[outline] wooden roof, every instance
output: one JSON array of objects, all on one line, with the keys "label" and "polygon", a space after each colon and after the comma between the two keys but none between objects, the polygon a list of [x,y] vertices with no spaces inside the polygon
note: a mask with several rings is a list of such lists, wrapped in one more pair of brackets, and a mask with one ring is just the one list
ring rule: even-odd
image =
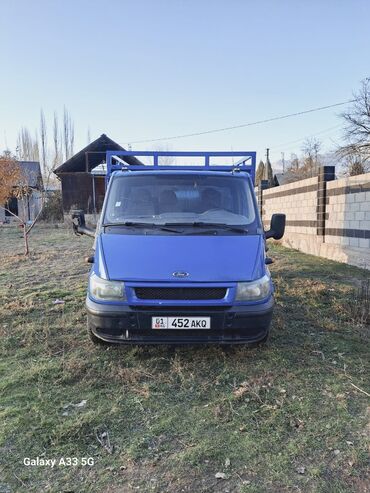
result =
[{"label": "wooden roof", "polygon": [[[103,133],[99,138],[92,142],[65,162],[53,172],[58,176],[64,173],[83,172],[90,171],[104,161],[106,151],[111,150],[118,150],[123,151],[126,150]],[[134,157],[129,156],[121,158],[130,165],[138,165],[142,164],[139,160]]]},{"label": "wooden roof", "polygon": [[18,161],[21,171],[23,178],[22,182],[27,184],[29,187],[41,190],[43,186],[43,182],[40,165],[39,161]]}]

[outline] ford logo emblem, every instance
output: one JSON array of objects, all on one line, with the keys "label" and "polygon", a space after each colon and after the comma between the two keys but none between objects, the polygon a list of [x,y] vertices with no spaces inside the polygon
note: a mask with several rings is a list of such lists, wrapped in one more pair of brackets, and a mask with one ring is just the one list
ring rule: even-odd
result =
[{"label": "ford logo emblem", "polygon": [[189,273],[184,271],[176,271],[174,272],[173,272],[172,276],[174,277],[181,278],[185,278],[189,276]]}]

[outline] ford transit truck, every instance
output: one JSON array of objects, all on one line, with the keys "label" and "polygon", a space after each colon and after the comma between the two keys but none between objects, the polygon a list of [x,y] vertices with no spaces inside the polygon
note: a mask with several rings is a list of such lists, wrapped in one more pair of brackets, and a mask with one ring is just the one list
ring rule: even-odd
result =
[{"label": "ford transit truck", "polygon": [[[266,255],[266,242],[268,238],[281,239],[284,233],[285,217],[282,213],[272,215],[270,229],[264,231],[254,190],[256,152],[214,152],[108,151],[106,155],[106,194],[96,230],[87,226],[83,211],[73,211],[73,229],[78,234],[86,234],[94,237],[94,251],[89,260],[92,265],[89,277],[86,302],[89,335],[94,343],[145,344],[183,344],[210,343],[223,344],[258,343],[266,341],[269,333],[274,303],[274,288],[267,264],[272,262]],[[144,159],[150,164],[127,165],[125,160],[129,156]],[[185,160],[193,160],[191,165],[181,163]]]}]

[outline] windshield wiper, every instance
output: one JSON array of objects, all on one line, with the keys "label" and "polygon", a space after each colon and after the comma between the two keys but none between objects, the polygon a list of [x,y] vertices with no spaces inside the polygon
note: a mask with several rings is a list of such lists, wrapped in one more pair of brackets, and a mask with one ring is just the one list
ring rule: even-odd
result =
[{"label": "windshield wiper", "polygon": [[224,223],[204,222],[200,222],[198,221],[196,222],[173,223],[166,223],[163,225],[168,226],[188,226],[197,228],[206,227],[214,227],[215,229],[220,228],[235,232],[242,233],[246,234],[248,231],[245,227],[231,225]]},{"label": "windshield wiper", "polygon": [[178,230],[167,227],[167,225],[163,225],[159,224],[142,222],[126,221],[125,222],[113,223],[105,223],[104,222],[103,227],[128,227],[149,228],[153,228],[151,229],[157,228],[163,231],[166,231],[176,233],[183,233],[183,231]]},{"label": "windshield wiper", "polygon": [[231,225],[224,223],[201,222],[200,222],[196,222],[192,224],[197,227],[207,226],[208,227],[214,226],[212,227],[220,228],[235,232],[244,233],[248,233],[247,229],[243,227]]}]

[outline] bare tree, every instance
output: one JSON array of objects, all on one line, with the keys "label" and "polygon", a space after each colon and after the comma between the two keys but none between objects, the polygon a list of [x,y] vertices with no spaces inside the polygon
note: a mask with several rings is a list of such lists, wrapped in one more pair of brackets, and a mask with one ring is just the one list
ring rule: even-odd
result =
[{"label": "bare tree", "polygon": [[74,151],[74,141],[75,137],[74,126],[74,122],[73,122],[70,117],[70,157],[73,155]]},{"label": "bare tree", "polygon": [[317,175],[319,167],[321,163],[321,158],[319,153],[321,146],[321,142],[314,138],[309,138],[304,141],[302,147],[303,155],[300,159],[296,154],[292,153],[287,166],[287,171],[286,182],[289,183],[312,177]]},{"label": "bare tree", "polygon": [[63,115],[63,137],[64,157],[66,161],[73,155],[74,143],[74,124],[68,111],[64,106]]},{"label": "bare tree", "polygon": [[355,151],[342,155],[339,151],[339,157],[341,161],[343,170],[345,175],[354,176],[366,173],[366,172],[370,171],[370,161],[366,160],[361,153],[357,153]]},{"label": "bare tree", "polygon": [[54,110],[53,123],[53,169],[55,169],[61,162],[62,153],[60,139],[59,125],[58,116],[56,112]]},{"label": "bare tree", "polygon": [[[177,158],[174,156],[169,155],[171,156],[159,156],[159,157],[158,161],[159,165],[165,166],[176,165],[177,163]],[[173,150],[167,145],[162,145],[160,144],[150,150],[155,150],[161,152],[170,152]]]},{"label": "bare tree", "polygon": [[68,113],[65,107],[64,106],[63,119],[63,138],[64,156],[66,160],[69,158],[69,132],[68,117]]},{"label": "bare tree", "polygon": [[299,160],[297,154],[293,153],[292,153],[290,157],[290,162],[288,166],[288,169],[291,170],[297,170],[299,167]]},{"label": "bare tree", "polygon": [[317,174],[319,163],[319,154],[321,147],[321,141],[314,137],[306,138],[302,145],[303,159],[303,164],[304,174],[307,175],[306,177],[318,175]]},{"label": "bare tree", "polygon": [[306,138],[302,145],[303,155],[300,160],[296,154],[291,154],[291,158],[287,168],[288,175],[287,178],[287,182],[293,182],[312,177],[317,175],[320,164],[320,156],[321,142],[315,138]]},{"label": "bare tree", "polygon": [[41,109],[40,116],[40,133],[41,155],[41,163],[43,172],[46,173],[48,168],[47,157],[48,152],[47,151],[47,129],[43,109]]},{"label": "bare tree", "polygon": [[38,143],[37,134],[34,139],[27,127],[22,127],[18,133],[17,142],[17,155],[20,160],[33,161],[39,161],[39,147]]},{"label": "bare tree", "polygon": [[52,130],[52,145],[49,147],[48,136],[48,127],[43,109],[40,112],[40,122],[39,137],[36,130],[35,137],[32,137],[31,133],[27,127],[22,127],[18,133],[17,144],[17,157],[19,160],[32,161],[41,161],[42,169],[45,176],[49,173],[50,168],[54,169],[62,163],[63,159],[66,160],[72,156],[74,147],[74,123],[67,109],[64,106],[63,117],[63,127],[61,132],[60,130],[58,114],[54,111]]},{"label": "bare tree", "polygon": [[[74,144],[74,124],[68,111],[64,106],[62,132],[60,132],[57,113],[54,111],[53,127],[52,131],[53,139],[52,154],[49,150],[47,124],[43,110],[40,111],[40,143],[36,132],[34,138],[26,127],[22,127],[18,134],[17,145],[17,156],[12,156],[8,150],[0,157],[0,208],[5,210],[18,221],[23,229],[24,247],[25,256],[29,254],[29,235],[40,218],[47,200],[47,193],[53,170],[65,159],[67,160],[73,154]],[[32,161],[39,161],[41,157],[43,184],[38,190],[39,208],[33,220],[27,220],[28,215],[24,209],[23,214],[16,214],[9,209],[9,199],[16,197],[19,202],[25,208],[31,194],[35,193],[28,183],[29,178],[23,174],[22,168],[17,160]],[[53,158],[49,159],[51,154]]]},{"label": "bare tree", "polygon": [[354,94],[354,100],[351,107],[341,115],[345,122],[344,133],[346,144],[338,149],[338,153],[340,157],[344,158],[348,173],[356,173],[360,174],[370,170],[370,77],[361,82],[361,86],[358,92]]}]

